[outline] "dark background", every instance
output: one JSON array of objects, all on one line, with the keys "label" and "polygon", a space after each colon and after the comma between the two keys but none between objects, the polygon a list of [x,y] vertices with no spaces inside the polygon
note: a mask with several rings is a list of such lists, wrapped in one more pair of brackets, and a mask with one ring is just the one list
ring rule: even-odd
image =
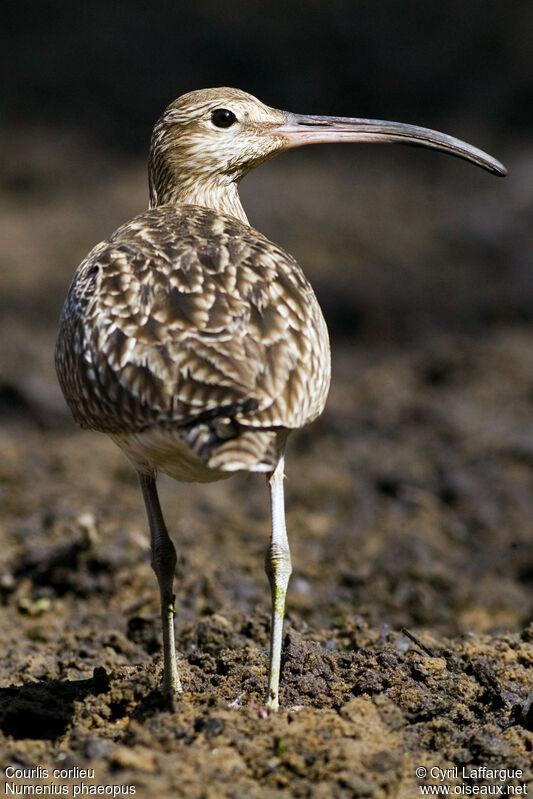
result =
[{"label": "dark background", "polygon": [[272,105],[324,113],[343,112],[364,116],[418,117],[441,125],[450,119],[467,119],[474,128],[490,130],[493,141],[500,143],[510,132],[527,134],[533,105],[533,72],[531,65],[533,10],[529,0],[487,3],[482,0],[432,3],[387,1],[361,2],[311,0],[307,2],[175,2],[67,2],[63,0],[32,2],[7,3],[2,52],[5,111],[7,120],[35,124],[43,123],[80,129],[110,146],[143,150],[153,121],[165,104],[183,92],[204,86],[236,85],[259,95]]},{"label": "dark background", "polygon": [[[152,124],[171,99],[194,88],[229,84],[248,90],[269,104],[292,111],[396,119],[442,129],[486,149],[506,163],[512,176],[503,182],[472,167],[434,153],[377,146],[306,148],[277,160],[244,182],[243,195],[251,222],[296,255],[314,284],[334,335],[366,335],[397,340],[437,329],[531,317],[533,290],[529,217],[532,207],[530,126],[533,101],[533,7],[529,0],[510,2],[346,2],[269,3],[161,2],[32,2],[4,3],[0,182],[11,210],[20,211],[30,228],[22,243],[6,219],[4,230],[4,276],[0,309],[55,324],[69,275],[91,246],[146,205],[144,166]],[[53,222],[46,227],[42,212],[46,206],[49,216],[60,198]],[[28,263],[28,236],[36,245]]]}]

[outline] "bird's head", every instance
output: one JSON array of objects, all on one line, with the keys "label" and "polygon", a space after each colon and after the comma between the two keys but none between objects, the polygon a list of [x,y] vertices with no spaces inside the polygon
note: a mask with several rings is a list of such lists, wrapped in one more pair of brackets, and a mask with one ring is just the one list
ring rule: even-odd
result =
[{"label": "bird's head", "polygon": [[247,172],[286,149],[313,143],[350,142],[395,142],[437,149],[467,160],[501,177],[506,174],[505,166],[489,155],[467,143],[437,131],[402,123],[346,117],[302,115],[271,108],[244,91],[228,88],[217,88],[189,92],[169,105],[155,126],[152,137],[149,174],[152,206],[167,202],[179,201],[214,206],[224,210],[224,197],[234,196],[239,203],[236,188],[239,181]]},{"label": "bird's head", "polygon": [[251,95],[239,90],[227,88],[194,91],[182,96],[169,105],[155,126],[152,139],[152,153],[164,152],[169,163],[180,177],[185,173],[193,175],[199,180],[220,176],[222,180],[235,181],[263,161],[274,156],[283,146],[283,140],[273,132],[285,124],[286,118],[284,113],[268,107]]},{"label": "bird's head", "polygon": [[190,92],[180,97],[169,105],[154,127],[151,145],[149,177],[152,206],[171,200],[177,194],[179,199],[186,197],[189,202],[206,203],[205,195],[224,193],[233,188],[246,173],[284,148],[284,139],[274,132],[286,123],[286,115],[281,111],[268,107],[247,92],[229,88],[217,88]]}]

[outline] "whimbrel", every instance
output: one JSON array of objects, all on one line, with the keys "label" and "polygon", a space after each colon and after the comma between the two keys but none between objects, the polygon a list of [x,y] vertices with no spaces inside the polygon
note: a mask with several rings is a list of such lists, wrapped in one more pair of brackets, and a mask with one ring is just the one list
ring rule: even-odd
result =
[{"label": "whimbrel", "polygon": [[173,584],[176,556],[159,504],[155,478],[159,470],[180,481],[215,482],[239,471],[265,472],[270,486],[272,532],[265,563],[273,597],[267,706],[278,708],[281,643],[286,593],[291,566],[284,511],[284,450],[288,434],[314,420],[323,411],[330,383],[330,354],[327,328],[313,290],[293,258],[250,226],[238,196],[238,182],[249,171],[287,148],[322,142],[395,142],[419,145],[451,153],[503,177],[506,169],[492,157],[462,141],[424,128],[392,122],[353,118],[298,115],[270,108],[242,90],[219,88],[187,93],[169,105],[154,127],[149,158],[150,208],[125,224],[91,251],[76,271],[62,313],[56,352],[58,379],[74,418],[83,427],[107,433],[125,453],[138,473],[151,533],[152,564],[160,589],[164,660],[163,689],[169,695],[181,691],[175,653]]}]

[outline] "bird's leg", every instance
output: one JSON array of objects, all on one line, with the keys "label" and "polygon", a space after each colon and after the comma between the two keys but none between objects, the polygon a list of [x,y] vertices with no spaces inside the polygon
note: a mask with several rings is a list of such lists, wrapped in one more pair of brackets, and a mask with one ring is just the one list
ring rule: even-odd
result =
[{"label": "bird's leg", "polygon": [[139,477],[149,523],[151,538],[151,564],[157,578],[160,592],[163,639],[164,661],[163,689],[164,693],[171,696],[182,691],[176,663],[174,623],[174,600],[173,587],[174,573],[177,560],[174,546],[167,532],[160,505],[157,491],[155,475],[139,473]]},{"label": "bird's leg", "polygon": [[284,476],[284,458],[282,455],[276,467],[269,477],[271,504],[272,526],[271,540],[267,552],[265,562],[265,568],[270,584],[272,596],[272,611],[268,692],[267,701],[267,707],[274,710],[278,709],[279,703],[279,687],[282,634],[286,592],[292,569],[289,547],[285,523],[284,492],[283,484]]}]

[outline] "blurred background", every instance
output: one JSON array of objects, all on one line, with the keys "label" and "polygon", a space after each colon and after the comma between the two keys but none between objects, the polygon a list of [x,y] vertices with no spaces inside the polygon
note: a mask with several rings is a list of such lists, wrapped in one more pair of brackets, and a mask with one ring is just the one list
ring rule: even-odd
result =
[{"label": "blurred background", "polygon": [[[291,529],[296,529],[291,607],[316,626],[355,611],[372,623],[431,625],[446,632],[518,628],[531,618],[533,571],[530,522],[533,515],[533,288],[531,215],[533,210],[533,68],[533,4],[530,0],[350,1],[221,2],[22,0],[3,3],[0,149],[0,411],[2,415],[0,482],[11,556],[19,558],[18,574],[28,574],[27,562],[42,563],[43,532],[59,541],[76,540],[76,514],[88,510],[109,527],[115,546],[107,570],[123,562],[127,546],[146,545],[145,524],[134,475],[120,453],[102,437],[76,432],[56,383],[52,360],[58,317],[74,268],[94,245],[147,205],[146,159],[152,126],[168,102],[192,89],[225,84],[245,89],[270,105],[297,112],[391,119],[437,128],[471,142],[503,161],[511,174],[504,180],[437,152],[381,145],[314,146],[287,153],[250,174],[242,184],[243,201],[251,223],[295,255],[316,289],[332,334],[334,377],[329,407],[319,423],[293,439],[288,484]],[[163,498],[191,569],[182,596],[203,595],[193,576],[212,575],[210,608],[234,602],[246,613],[266,598],[261,562],[268,528],[266,497],[238,478],[223,486],[186,488],[164,483]],[[155,597],[148,565],[145,590]]]},{"label": "blurred background", "polygon": [[38,314],[40,323],[57,318],[67,281],[77,263],[96,242],[146,205],[145,163],[152,125],[165,106],[178,95],[196,88],[221,85],[243,87],[270,105],[293,111],[393,119],[442,129],[487,150],[506,163],[512,176],[503,182],[467,164],[430,152],[372,145],[309,148],[283,156],[250,176],[241,187],[251,222],[295,254],[316,286],[334,333],[398,338],[435,327],[531,316],[533,292],[529,214],[533,203],[531,120],[533,104],[533,7],[529,0],[487,3],[482,0],[446,1],[429,4],[383,0],[376,2],[256,2],[225,4],[213,2],[80,2],[23,0],[3,5],[3,78],[0,153],[2,268],[0,308],[10,318]]}]

